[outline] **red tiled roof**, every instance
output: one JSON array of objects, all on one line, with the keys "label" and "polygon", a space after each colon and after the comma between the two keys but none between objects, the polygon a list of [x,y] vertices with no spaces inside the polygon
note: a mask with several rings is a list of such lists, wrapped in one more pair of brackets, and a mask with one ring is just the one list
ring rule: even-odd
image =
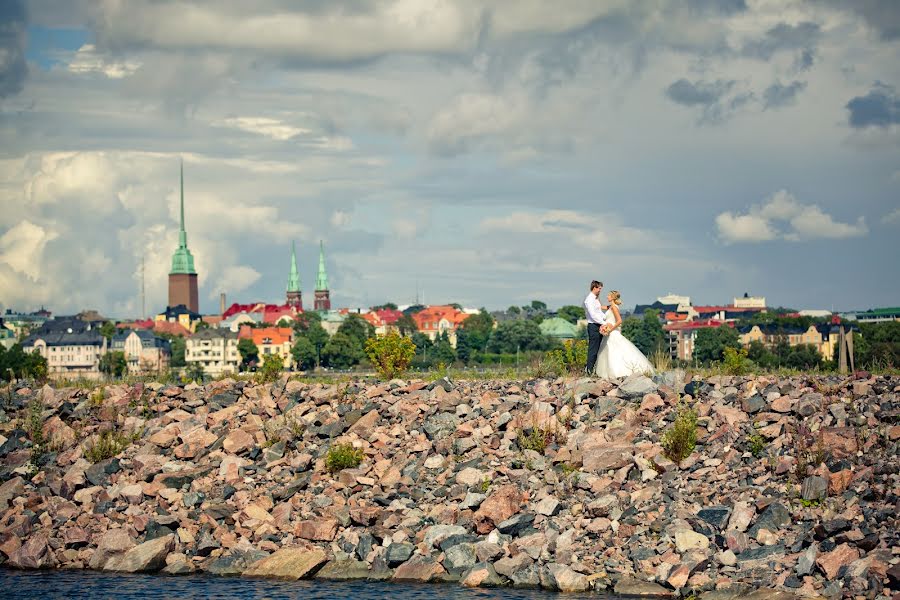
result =
[{"label": "red tiled roof", "polygon": [[688,314],[673,312],[667,312],[665,315],[665,321],[684,321],[688,318]]},{"label": "red tiled roof", "polygon": [[391,324],[396,322],[399,318],[403,316],[402,311],[396,310],[387,309],[383,309],[374,312],[377,314],[378,318],[386,324]]},{"label": "red tiled roof", "polygon": [[289,310],[292,314],[296,314],[294,307],[287,305],[269,304],[263,303],[243,304],[235,303],[226,309],[222,316],[223,320],[241,312],[245,312],[249,313],[256,312],[262,312],[264,315],[270,312]]},{"label": "red tiled roof", "polygon": [[433,325],[445,318],[451,324],[451,328],[454,329],[471,315],[466,314],[452,306],[430,306],[413,315],[413,317],[418,329],[424,331],[438,329]]},{"label": "red tiled roof", "polygon": [[730,322],[726,322],[713,319],[708,320],[699,320],[695,321],[674,323],[664,326],[663,329],[667,331],[679,331],[706,328],[715,328],[725,325],[727,325],[734,328],[734,324]]},{"label": "red tiled roof", "polygon": [[177,336],[189,337],[192,333],[179,323],[166,321],[158,321],[154,323],[153,331],[156,333],[164,333]]},{"label": "red tiled roof", "polygon": [[216,326],[224,319],[219,315],[206,315],[202,317],[202,321],[212,326]]},{"label": "red tiled roof", "polygon": [[155,320],[149,319],[144,320],[137,320],[130,322],[121,322],[117,324],[117,328],[128,329],[136,329],[134,330],[143,329],[147,330],[155,328],[154,327]]},{"label": "red tiled roof", "polygon": [[239,339],[250,339],[258,346],[265,344],[269,344],[280,345],[286,342],[292,342],[293,329],[288,327],[275,327],[253,328],[248,325],[242,325],[238,334]]}]

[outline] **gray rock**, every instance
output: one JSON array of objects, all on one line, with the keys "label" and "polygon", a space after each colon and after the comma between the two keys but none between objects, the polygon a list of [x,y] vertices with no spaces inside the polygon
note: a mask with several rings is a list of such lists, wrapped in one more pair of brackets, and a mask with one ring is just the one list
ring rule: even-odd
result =
[{"label": "gray rock", "polygon": [[815,566],[815,562],[818,554],[817,549],[815,545],[811,545],[799,556],[795,571],[798,576],[805,576],[811,574]]},{"label": "gray rock", "polygon": [[203,570],[213,575],[223,576],[240,575],[251,565],[267,557],[268,553],[254,549],[245,551],[234,551],[228,555],[217,558],[208,564],[204,566]]},{"label": "gray rock", "polygon": [[496,527],[501,533],[510,535],[517,536],[533,524],[535,518],[535,514],[519,513],[496,525]]},{"label": "gray rock", "polygon": [[474,509],[478,508],[481,504],[487,497],[485,494],[476,493],[472,492],[468,492],[465,497],[461,504],[461,508],[466,509]]},{"label": "gray rock", "polygon": [[537,564],[529,564],[528,565],[512,573],[509,577],[514,587],[523,588],[537,588],[541,585],[540,569]]},{"label": "gray rock", "polygon": [[459,425],[459,420],[457,416],[450,413],[442,412],[431,416],[425,421],[424,430],[429,439],[433,441],[442,439],[454,433]]},{"label": "gray rock", "polygon": [[801,488],[801,494],[803,499],[809,501],[821,501],[826,497],[828,488],[828,482],[825,478],[817,476],[809,476],[804,479]]},{"label": "gray rock", "polygon": [[387,549],[385,558],[389,567],[393,568],[407,561],[412,555],[415,547],[410,543],[392,543]]},{"label": "gray rock", "polygon": [[750,537],[755,537],[760,529],[765,529],[773,533],[791,524],[791,518],[790,513],[786,507],[780,502],[772,502],[763,512],[759,517],[749,532]]},{"label": "gray rock", "polygon": [[819,393],[806,393],[794,407],[794,411],[803,417],[807,417],[811,416],[821,409],[824,398],[823,395]]},{"label": "gray rock", "polygon": [[424,542],[427,548],[431,548],[439,544],[446,539],[455,535],[466,535],[467,531],[465,528],[457,525],[433,525],[426,530],[424,538]]},{"label": "gray rock", "polygon": [[134,547],[123,554],[111,558],[104,566],[104,570],[133,573],[142,572],[156,572],[164,567],[166,557],[175,547],[175,537],[173,533],[169,535],[145,542]]},{"label": "gray rock", "polygon": [[614,585],[614,592],[621,595],[643,597],[653,597],[670,598],[674,596],[671,591],[655,583],[647,582],[629,578],[622,578]]},{"label": "gray rock", "polygon": [[742,566],[746,566],[746,563],[754,563],[758,561],[767,561],[772,558],[778,556],[783,556],[785,552],[785,548],[783,544],[778,544],[771,546],[764,546],[757,548],[749,549],[741,553],[738,557],[739,562]]},{"label": "gray rock", "polygon": [[539,514],[546,516],[554,516],[559,512],[560,504],[554,497],[547,497],[538,502],[534,510]]},{"label": "gray rock", "polygon": [[341,560],[332,560],[326,563],[313,577],[317,579],[343,581],[341,580],[358,580],[367,579],[369,575],[369,570],[367,562],[350,559],[345,559]]},{"label": "gray rock", "polygon": [[453,546],[446,551],[443,564],[448,573],[454,576],[458,576],[477,563],[477,558],[474,545],[470,543],[461,543]]},{"label": "gray rock", "polygon": [[190,508],[200,506],[206,498],[202,492],[189,492],[184,494],[183,499],[183,503],[186,508]]},{"label": "gray rock", "polygon": [[498,587],[503,585],[504,581],[496,572],[492,564],[488,563],[479,563],[474,565],[461,575],[460,580],[463,585],[467,585],[467,581],[471,581],[471,577],[477,577],[477,587]]},{"label": "gray rock", "polygon": [[750,414],[754,414],[762,410],[767,404],[760,394],[756,394],[748,398],[744,398],[741,402],[741,407],[743,411]]},{"label": "gray rock", "polygon": [[628,399],[642,398],[646,394],[654,392],[658,389],[657,385],[649,378],[643,375],[631,375],[625,379],[618,389],[618,392],[621,397]]},{"label": "gray rock", "polygon": [[727,524],[731,513],[731,508],[724,506],[715,506],[702,509],[698,512],[697,516],[701,519],[713,526],[719,529],[723,529]]}]

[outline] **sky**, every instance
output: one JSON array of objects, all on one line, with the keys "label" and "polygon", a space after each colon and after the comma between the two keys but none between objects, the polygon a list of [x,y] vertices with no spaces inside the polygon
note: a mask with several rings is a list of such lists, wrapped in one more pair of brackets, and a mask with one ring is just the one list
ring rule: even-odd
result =
[{"label": "sky", "polygon": [[746,292],[790,308],[849,310],[900,305],[900,3],[893,0],[567,0],[370,0],[3,0],[0,14],[0,307],[31,311],[43,305],[60,314],[91,308],[119,318],[141,316],[141,263],[148,315],[164,309],[171,256],[178,243],[178,161],[184,161],[187,234],[199,275],[201,312],[216,312],[221,291],[230,302],[283,301],[293,241],[296,245],[305,304],[312,305],[320,240],[324,243],[334,306],[452,302],[494,309],[542,300],[552,307],[580,303],[592,278],[620,291],[626,307],[669,293],[690,295],[695,304],[723,304]]}]

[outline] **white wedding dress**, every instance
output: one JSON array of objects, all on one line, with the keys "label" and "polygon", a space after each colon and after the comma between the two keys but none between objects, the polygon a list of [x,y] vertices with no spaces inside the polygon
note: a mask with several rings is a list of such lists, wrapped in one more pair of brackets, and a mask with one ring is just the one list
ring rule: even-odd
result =
[{"label": "white wedding dress", "polygon": [[[651,363],[636,346],[621,333],[620,329],[616,328],[609,334],[604,336],[601,345],[595,368],[596,375],[604,379],[620,378],[635,374],[652,374],[654,369]],[[605,315],[607,324],[614,324],[616,319],[611,307]]]}]

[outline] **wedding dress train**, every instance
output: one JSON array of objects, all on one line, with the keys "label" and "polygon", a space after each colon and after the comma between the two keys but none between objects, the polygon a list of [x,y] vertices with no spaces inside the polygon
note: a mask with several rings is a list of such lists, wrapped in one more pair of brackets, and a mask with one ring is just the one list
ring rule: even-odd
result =
[{"label": "wedding dress train", "polygon": [[[596,375],[604,379],[620,378],[635,374],[652,374],[654,369],[651,363],[637,347],[621,333],[618,328],[603,337],[595,368]],[[607,323],[614,323],[615,319],[611,309],[607,314]]]}]

